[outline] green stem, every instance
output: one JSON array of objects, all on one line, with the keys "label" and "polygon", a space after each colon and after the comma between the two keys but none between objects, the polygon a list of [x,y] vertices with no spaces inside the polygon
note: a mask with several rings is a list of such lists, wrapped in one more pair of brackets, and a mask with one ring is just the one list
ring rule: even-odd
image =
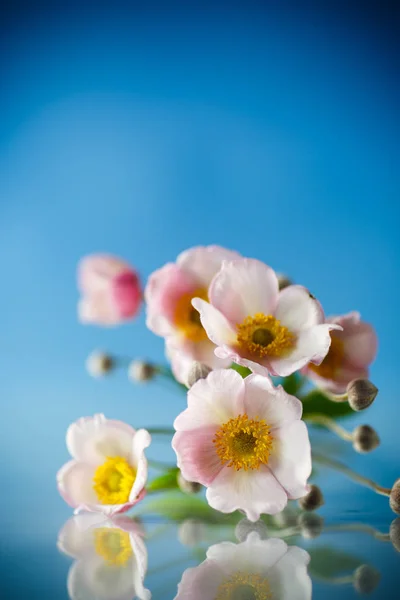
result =
[{"label": "green stem", "polygon": [[324,427],[331,431],[337,435],[342,439],[346,441],[353,441],[353,435],[345,429],[339,425],[331,418],[322,414],[310,414],[304,416],[304,420],[313,424],[319,425]]},{"label": "green stem", "polygon": [[174,435],[176,431],[172,428],[164,427],[144,427],[150,434],[157,435]]}]

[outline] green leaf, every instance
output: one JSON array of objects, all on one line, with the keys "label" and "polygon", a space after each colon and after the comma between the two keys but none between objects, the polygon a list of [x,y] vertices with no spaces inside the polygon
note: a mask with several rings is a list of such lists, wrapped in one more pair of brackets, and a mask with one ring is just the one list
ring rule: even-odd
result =
[{"label": "green leaf", "polygon": [[329,400],[323,392],[319,390],[313,390],[301,399],[303,403],[303,417],[314,413],[322,414],[337,419],[347,417],[355,414],[347,402],[336,402]]},{"label": "green leaf", "polygon": [[304,378],[297,373],[294,373],[289,376],[280,379],[278,383],[281,384],[285,391],[289,394],[296,396],[299,391],[304,383]]},{"label": "green leaf", "polygon": [[337,577],[338,576],[353,572],[358,567],[365,562],[356,556],[339,551],[327,546],[325,547],[317,547],[308,549],[311,559],[309,570],[311,575],[323,578]]},{"label": "green leaf", "polygon": [[235,363],[232,363],[230,368],[236,371],[237,372],[244,378],[251,374],[251,370],[246,367],[239,365]]},{"label": "green leaf", "polygon": [[196,519],[208,523],[223,524],[236,523],[244,516],[237,512],[229,515],[223,514],[211,508],[203,498],[184,494],[181,492],[171,492],[167,494],[164,494],[160,497],[145,504],[142,514],[149,514],[154,513],[162,516],[172,521],[182,522],[187,519]]},{"label": "green leaf", "polygon": [[177,468],[173,468],[152,480],[146,487],[148,492],[153,492],[174,489],[178,489],[177,476],[180,470]]}]

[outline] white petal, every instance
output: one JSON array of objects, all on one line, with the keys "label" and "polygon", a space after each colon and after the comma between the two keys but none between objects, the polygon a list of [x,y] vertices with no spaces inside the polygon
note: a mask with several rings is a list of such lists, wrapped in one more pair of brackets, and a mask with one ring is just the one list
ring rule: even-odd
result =
[{"label": "white petal", "polygon": [[174,600],[211,600],[215,598],[219,588],[226,578],[227,574],[223,570],[217,561],[206,560],[197,567],[186,569],[178,586],[178,592]]},{"label": "white petal", "polygon": [[242,378],[238,373],[231,369],[218,369],[210,373],[206,379],[202,379],[195,383],[189,391],[187,395],[188,401],[188,408],[184,411],[175,419],[174,426],[175,430],[181,430],[196,429],[203,426],[224,424],[223,423],[243,412],[244,382]]},{"label": "white petal", "polygon": [[238,510],[243,510],[250,521],[257,521],[261,514],[275,514],[282,511],[287,503],[287,494],[266,466],[261,466],[258,470],[236,471],[232,468],[226,466],[215,479],[212,484],[207,490],[206,496],[210,506],[224,513],[228,513]]},{"label": "white petal", "polygon": [[194,343],[195,342],[182,341],[182,337],[170,337],[166,341],[166,355],[171,363],[171,368],[175,378],[188,387],[188,376],[194,361],[198,361],[214,369],[228,368],[233,360],[227,359],[223,360],[218,358],[214,352],[216,347],[208,338],[200,342]]},{"label": "white petal", "polygon": [[284,541],[276,538],[264,539],[260,539],[257,533],[253,532],[247,536],[245,541],[239,544],[235,544],[228,542],[217,544],[209,548],[207,552],[207,558],[217,561],[227,571],[239,571],[247,573],[256,573],[263,574],[274,565],[286,554],[288,547]]},{"label": "white petal", "polygon": [[220,270],[223,260],[234,260],[241,257],[238,253],[215,245],[204,247],[201,246],[192,248],[181,253],[178,257],[176,261],[180,268],[189,274],[198,282],[199,286],[208,288],[213,277]]},{"label": "white petal", "polygon": [[286,491],[290,499],[296,499],[304,496],[307,492],[307,481],[311,473],[311,449],[306,424],[302,421],[297,421],[272,432],[274,443],[273,451],[268,461],[268,465],[275,477]]},{"label": "white petal", "polygon": [[332,324],[323,324],[314,326],[307,330],[301,331],[298,335],[295,348],[287,357],[270,359],[270,364],[273,374],[281,376],[287,376],[303,367],[309,362],[320,364],[328,352],[331,343],[330,330],[340,327]]},{"label": "white petal", "polygon": [[79,561],[73,564],[68,575],[67,586],[69,595],[72,600],[131,600],[135,597],[135,593],[131,561],[128,561],[126,566],[118,568],[107,565],[103,558],[94,554],[90,559]]},{"label": "white petal", "polygon": [[311,600],[312,596],[312,583],[307,571],[307,567],[310,557],[307,552],[297,547],[290,547],[285,555],[269,572],[268,577],[272,597],[281,600]]},{"label": "white petal", "polygon": [[95,466],[104,463],[107,457],[120,456],[129,459],[131,455],[132,441],[135,430],[127,424],[119,421],[109,420],[100,414],[93,417],[87,417],[79,419],[68,428],[66,440],[68,450],[75,459]]},{"label": "white petal", "polygon": [[292,332],[296,333],[324,322],[324,314],[320,303],[310,293],[307,289],[299,285],[291,285],[280,292],[275,315],[278,320]]},{"label": "white petal", "polygon": [[93,487],[94,468],[86,463],[74,461],[70,461],[61,468],[57,475],[57,481],[60,492],[65,500],[73,507],[77,507],[84,504],[91,504],[99,502]]},{"label": "white petal", "polygon": [[224,314],[215,308],[209,303],[199,298],[193,298],[192,304],[195,309],[199,311],[201,322],[210,340],[217,345],[235,345],[237,340],[237,333],[234,327],[229,322],[224,315]]},{"label": "white petal", "polygon": [[209,294],[210,302],[233,324],[240,324],[248,316],[253,316],[257,313],[262,313],[266,315],[274,314],[278,297],[278,282],[276,274],[272,269],[260,261],[252,259],[240,259],[232,262],[224,262],[220,271],[214,278],[210,287]]},{"label": "white petal", "polygon": [[148,464],[145,456],[144,451],[151,443],[151,437],[147,430],[143,429],[139,429],[134,435],[133,439],[131,464],[136,468],[136,477],[128,501],[133,502],[143,489],[147,481],[148,469]]},{"label": "white petal", "polygon": [[271,380],[267,377],[254,374],[245,378],[245,412],[251,418],[255,418],[264,419],[272,429],[289,424],[301,418],[302,412],[302,402],[295,397],[286,393],[282,386],[274,387]]},{"label": "white petal", "polygon": [[83,513],[85,514],[76,515],[68,520],[64,525],[58,536],[57,546],[60,551],[76,559],[86,556],[93,551],[93,529],[102,526],[108,526],[109,522],[107,518],[104,514],[92,513]]}]

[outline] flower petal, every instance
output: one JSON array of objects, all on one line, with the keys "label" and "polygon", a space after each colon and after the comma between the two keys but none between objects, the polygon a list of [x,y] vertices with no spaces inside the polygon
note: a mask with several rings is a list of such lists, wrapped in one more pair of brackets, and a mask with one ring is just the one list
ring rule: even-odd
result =
[{"label": "flower petal", "polygon": [[195,309],[199,311],[201,322],[210,340],[215,344],[219,346],[228,345],[235,345],[237,341],[237,332],[222,313],[209,303],[199,298],[193,298],[192,304]]},{"label": "flower petal", "polygon": [[344,350],[346,362],[351,366],[357,368],[366,368],[372,363],[376,356],[378,343],[376,333],[374,329],[370,324],[360,321],[358,323],[353,320],[346,319],[346,315],[334,321],[343,327],[343,331],[338,331],[333,334],[344,341]]},{"label": "flower petal", "polygon": [[93,551],[93,537],[92,533],[93,529],[102,526],[108,526],[109,522],[106,516],[100,513],[83,513],[85,514],[76,515],[68,520],[64,525],[58,536],[57,546],[60,551],[69,556],[75,559],[80,559]]},{"label": "flower petal", "polygon": [[175,419],[174,426],[175,430],[194,430],[200,427],[212,425],[216,426],[226,422],[232,418],[243,412],[244,387],[245,387],[243,379],[238,373],[231,369],[218,369],[210,373],[206,379],[202,379],[198,381],[192,386],[187,395],[188,403],[188,408],[184,411]]},{"label": "flower petal", "polygon": [[97,497],[93,487],[94,467],[87,464],[73,460],[67,463],[61,468],[57,474],[57,481],[59,492],[67,503],[74,508],[84,504],[97,503]]},{"label": "flower petal", "polygon": [[272,432],[274,443],[273,451],[268,462],[268,466],[271,470],[274,476],[286,491],[290,499],[295,499],[305,496],[308,490],[307,481],[311,473],[311,448],[308,435],[307,427],[303,421],[297,421]]},{"label": "flower petal", "polygon": [[324,314],[321,306],[319,302],[305,287],[298,285],[291,285],[281,291],[279,294],[278,302],[275,315],[277,319],[293,333],[297,333],[303,330],[324,322]]},{"label": "flower petal", "polygon": [[115,256],[104,254],[93,254],[83,258],[78,265],[78,288],[85,294],[90,294],[104,290],[108,287],[110,279],[118,275],[125,270],[131,270],[130,265],[125,261]]},{"label": "flower petal", "polygon": [[106,419],[101,413],[92,417],[85,417],[80,419],[68,427],[66,439],[67,447],[72,457],[79,461],[86,462],[92,465],[101,465],[109,456],[121,456],[130,460],[132,447],[132,442],[135,431],[132,427],[120,421],[110,420]]},{"label": "flower petal", "polygon": [[224,360],[217,357],[214,351],[216,347],[209,339],[194,343],[186,340],[182,340],[182,336],[176,337],[169,336],[166,341],[166,356],[170,361],[173,374],[176,379],[188,387],[188,375],[194,361],[198,361],[208,366],[213,369],[228,368],[232,362],[229,358]]},{"label": "flower petal", "polygon": [[199,482],[204,485],[210,485],[221,470],[223,466],[216,452],[213,440],[217,428],[214,426],[209,426],[187,431],[178,431],[174,436],[172,440],[172,446],[177,455],[177,465],[181,469],[183,477],[189,481]]},{"label": "flower petal", "polygon": [[206,496],[210,506],[224,513],[228,513],[238,510],[244,511],[248,519],[254,522],[258,520],[261,514],[275,514],[282,511],[288,502],[287,494],[266,466],[262,466],[257,470],[252,471],[236,470],[225,466],[207,490]]},{"label": "flower petal", "polygon": [[309,554],[303,549],[296,547],[290,547],[285,555],[272,568],[268,574],[268,579],[271,591],[271,597],[283,600],[311,600],[312,596],[312,583],[307,571],[307,566],[310,560]]},{"label": "flower petal", "polygon": [[270,378],[254,374],[245,378],[245,412],[251,418],[257,418],[264,419],[272,429],[285,426],[301,418],[303,408],[301,401],[297,398],[286,393],[282,386],[274,387]]},{"label": "flower petal", "polygon": [[221,269],[214,278],[211,284],[209,292],[210,302],[233,324],[240,324],[248,316],[253,316],[257,313],[274,314],[278,297],[278,280],[276,274],[271,268],[260,261],[253,259],[239,259],[234,261],[224,262]]},{"label": "flower petal", "polygon": [[217,561],[207,560],[196,567],[186,569],[178,586],[178,592],[174,600],[210,600],[215,598],[219,587],[226,578],[226,574]]},{"label": "flower petal", "polygon": [[202,246],[194,247],[183,252],[179,255],[176,262],[179,267],[189,275],[194,278],[199,286],[208,288],[214,275],[220,270],[223,260],[234,260],[241,257],[238,253],[216,245],[204,247]]},{"label": "flower petal", "polygon": [[147,481],[148,471],[148,464],[145,456],[144,451],[151,443],[151,437],[147,430],[143,429],[139,429],[134,435],[132,444],[131,463],[136,468],[136,476],[129,498],[129,502],[134,502],[142,491]]},{"label": "flower petal", "polygon": [[287,376],[300,369],[305,366],[308,362],[312,362],[316,364],[320,364],[328,352],[331,343],[330,330],[339,328],[339,325],[329,324],[321,324],[302,331],[298,335],[296,345],[293,351],[287,356],[283,358],[271,358],[269,361],[271,375]]}]

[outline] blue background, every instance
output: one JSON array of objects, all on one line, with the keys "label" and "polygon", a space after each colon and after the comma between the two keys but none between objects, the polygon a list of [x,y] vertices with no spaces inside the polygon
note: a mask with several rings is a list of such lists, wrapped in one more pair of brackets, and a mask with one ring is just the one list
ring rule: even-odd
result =
[{"label": "blue background", "polygon": [[[216,243],[260,259],[309,287],[321,301],[328,315],[356,309],[376,327],[381,347],[371,377],[381,390],[366,419],[379,430],[384,443],[371,457],[353,457],[353,464],[388,487],[398,475],[398,375],[399,339],[397,328],[399,257],[399,80],[395,9],[381,2],[359,8],[354,4],[295,5],[288,3],[143,3],[34,3],[4,3],[1,17],[0,166],[0,255],[3,292],[0,297],[2,359],[0,381],[2,416],[0,443],[2,493],[0,497],[2,545],[11,566],[5,580],[5,591],[22,589],[17,563],[38,579],[45,564],[34,554],[38,544],[52,549],[59,528],[70,513],[55,488],[55,472],[68,459],[63,436],[68,425],[78,417],[98,412],[139,425],[170,424],[185,402],[172,389],[154,385],[134,387],[122,371],[101,382],[89,378],[83,361],[95,347],[128,356],[163,361],[163,342],[145,328],[144,315],[131,324],[111,330],[80,326],[76,317],[76,266],[81,255],[102,250],[123,256],[138,268],[144,281],[151,272],[191,245]],[[366,514],[391,520],[387,502],[367,491],[348,496],[331,484],[331,495],[339,515],[351,502]],[[64,585],[53,572],[47,589],[58,596]],[[154,444],[150,454],[156,458],[161,446]]]}]

